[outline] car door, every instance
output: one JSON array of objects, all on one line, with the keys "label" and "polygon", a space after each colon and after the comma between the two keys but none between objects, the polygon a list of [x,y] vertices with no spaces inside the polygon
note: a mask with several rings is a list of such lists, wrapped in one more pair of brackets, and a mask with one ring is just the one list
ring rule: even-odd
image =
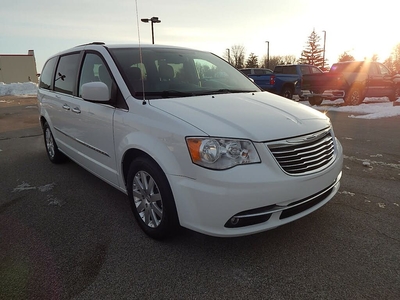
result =
[{"label": "car door", "polygon": [[388,69],[384,66],[378,63],[373,63],[373,61],[370,65],[368,77],[368,87],[366,93],[366,97],[381,97],[385,96],[390,95],[392,89],[392,83],[390,73]]},{"label": "car door", "polygon": [[[84,161],[87,168],[111,184],[118,186],[118,181],[116,159],[115,155],[113,121],[116,108],[111,103],[111,96],[113,87],[115,83],[107,66],[99,53],[89,52],[84,56],[78,84],[78,96],[71,111],[77,116],[76,123],[72,125],[75,129],[73,133],[75,137],[79,151],[79,159]],[[101,81],[105,83],[109,90],[109,95],[110,103],[102,103],[85,101],[81,96],[82,85],[93,81]],[[75,107],[78,111],[74,111]]]},{"label": "car door", "polygon": [[[83,84],[94,81],[104,81],[109,88],[110,96],[113,83],[112,78],[106,66],[99,54],[93,53],[86,53],[83,57],[81,69],[76,74],[75,87],[73,95],[63,95],[61,103],[61,108],[64,116],[58,130],[63,134],[65,141],[64,146],[68,155],[78,163],[101,178],[113,185],[118,185],[114,148],[113,129],[113,120],[115,111],[115,107],[106,103],[92,103],[81,98],[81,89]],[[56,73],[63,75],[67,68],[60,59],[59,67]]]},{"label": "car door", "polygon": [[73,158],[74,154],[71,150],[71,142],[70,133],[71,129],[69,126],[71,116],[72,118],[71,109],[72,105],[71,102],[74,97],[74,92],[76,84],[78,68],[81,55],[80,52],[76,52],[60,56],[54,73],[53,74],[53,91],[46,96],[43,101],[44,105],[49,117],[47,118],[49,122],[57,144],[61,151],[66,153],[69,156]]}]

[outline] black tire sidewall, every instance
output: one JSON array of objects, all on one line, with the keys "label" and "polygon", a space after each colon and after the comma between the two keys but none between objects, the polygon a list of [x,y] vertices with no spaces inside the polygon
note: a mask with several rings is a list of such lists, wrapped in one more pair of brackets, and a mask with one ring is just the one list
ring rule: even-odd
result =
[{"label": "black tire sidewall", "polygon": [[[291,88],[287,87],[285,87],[282,91],[282,96],[288,99],[293,99],[293,93]],[[291,97],[288,97],[289,96]]]},{"label": "black tire sidewall", "polygon": [[[145,157],[139,157],[132,162],[129,169],[127,181],[128,196],[130,201],[131,208],[137,222],[143,231],[149,236],[155,239],[163,239],[172,236],[178,228],[179,221],[178,220],[174,198],[168,181],[164,173],[158,165],[150,159]],[[133,184],[134,176],[140,171],[146,171],[155,181],[162,198],[163,214],[160,224],[155,228],[151,228],[146,225],[141,218],[135,206],[133,194]]]}]

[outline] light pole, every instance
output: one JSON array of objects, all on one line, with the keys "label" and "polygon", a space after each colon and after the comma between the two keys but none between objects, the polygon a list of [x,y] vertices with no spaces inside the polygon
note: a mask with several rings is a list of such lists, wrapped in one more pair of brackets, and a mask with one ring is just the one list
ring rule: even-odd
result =
[{"label": "light pole", "polygon": [[269,54],[269,41],[265,41],[267,44],[267,67],[269,70],[269,61],[270,63]]},{"label": "light pole", "polygon": [[159,23],[162,21],[157,17],[153,17],[149,19],[147,18],[145,18],[141,19],[141,21],[146,23],[151,22],[151,26],[152,38],[152,44],[154,44],[154,30],[153,23]]},{"label": "light pole", "polygon": [[326,38],[326,32],[327,31],[323,30],[324,36],[323,52],[323,68],[325,72],[325,54]]},{"label": "light pole", "polygon": [[227,50],[228,59],[228,63],[230,63],[230,49],[229,48],[225,49]]}]

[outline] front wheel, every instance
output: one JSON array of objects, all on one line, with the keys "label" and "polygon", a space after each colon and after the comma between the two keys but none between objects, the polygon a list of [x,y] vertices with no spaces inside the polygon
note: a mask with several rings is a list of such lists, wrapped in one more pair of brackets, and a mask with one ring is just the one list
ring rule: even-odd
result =
[{"label": "front wheel", "polygon": [[360,87],[352,87],[346,94],[344,98],[344,102],[348,105],[352,106],[361,104],[362,103],[364,98],[363,93]]},{"label": "front wheel", "polygon": [[179,223],[174,198],[169,183],[164,173],[158,165],[149,158],[139,157],[132,162],[128,174],[128,195],[130,200],[133,213],[141,229],[149,236],[155,239],[162,239],[173,235],[179,227]]},{"label": "front wheel", "polygon": [[323,98],[318,96],[313,96],[315,97],[309,97],[308,100],[311,106],[317,105],[318,106],[322,104],[323,100]]}]

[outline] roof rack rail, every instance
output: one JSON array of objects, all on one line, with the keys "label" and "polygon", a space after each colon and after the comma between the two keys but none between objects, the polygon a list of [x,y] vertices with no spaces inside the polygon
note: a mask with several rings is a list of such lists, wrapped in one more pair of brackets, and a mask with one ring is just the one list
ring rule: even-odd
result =
[{"label": "roof rack rail", "polygon": [[105,45],[105,43],[103,42],[90,42],[92,43],[88,43],[75,46],[76,47],[84,46],[89,45]]}]

